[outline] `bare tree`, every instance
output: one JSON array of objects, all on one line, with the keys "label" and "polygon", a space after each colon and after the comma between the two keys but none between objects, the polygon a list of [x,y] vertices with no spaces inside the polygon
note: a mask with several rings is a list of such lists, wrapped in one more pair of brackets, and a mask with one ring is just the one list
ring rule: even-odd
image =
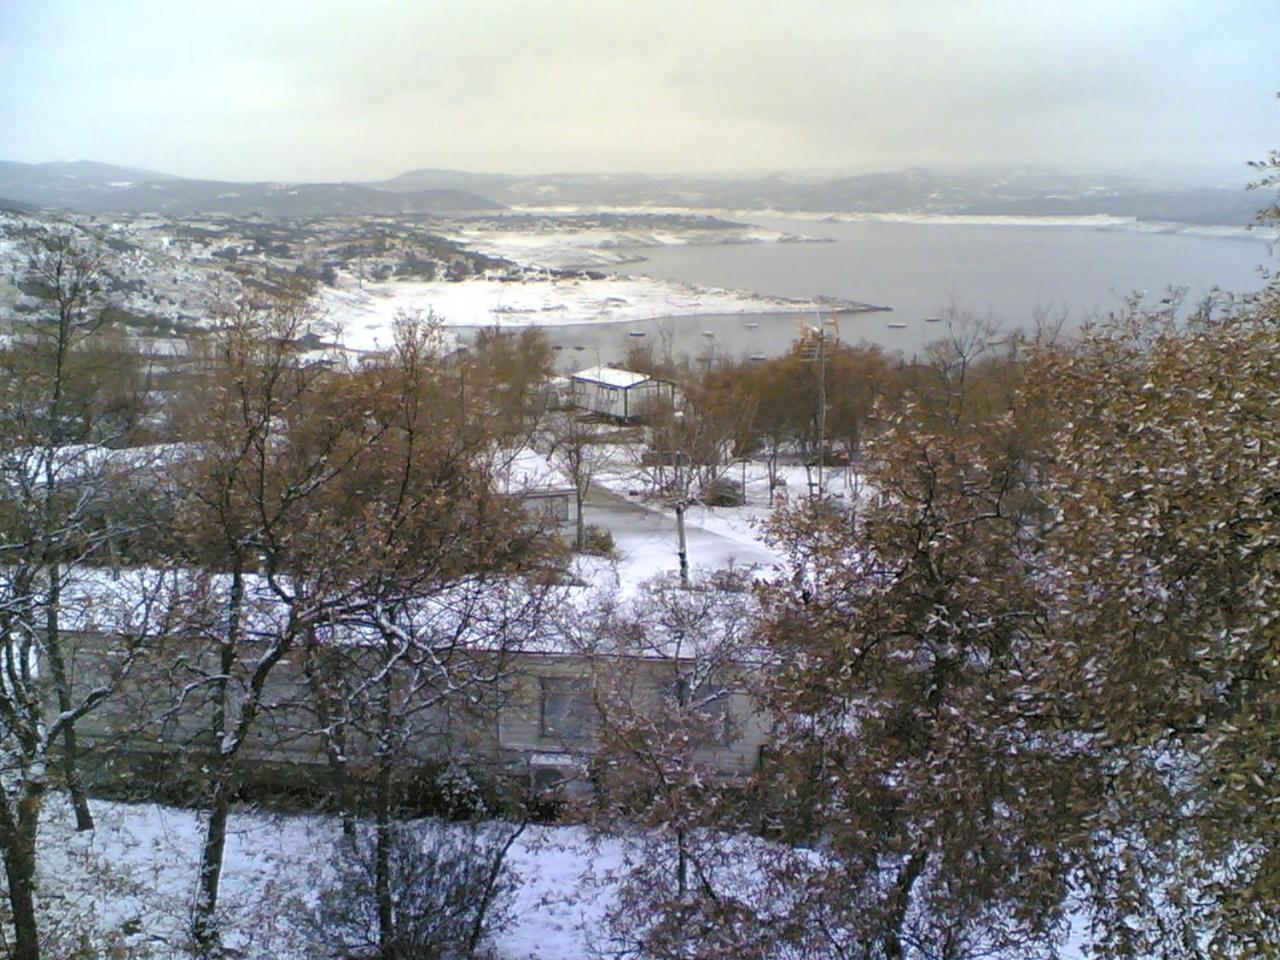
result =
[{"label": "bare tree", "polygon": [[591,487],[599,472],[615,461],[615,449],[602,426],[579,415],[574,411],[566,411],[548,420],[544,429],[549,441],[551,460],[562,468],[575,489],[576,507],[575,544],[578,550],[584,549],[586,537],[584,506]]},{"label": "bare tree", "polygon": [[738,844],[725,829],[746,819],[746,797],[733,780],[754,770],[766,722],[755,708],[749,678],[757,666],[751,644],[757,609],[747,579],[726,569],[689,585],[671,574],[646,581],[626,603],[596,602],[596,616],[575,621],[571,633],[574,649],[590,666],[597,746],[589,766],[596,793],[581,805],[582,814],[606,836],[622,840],[628,852],[617,901],[609,916],[610,951],[623,956],[710,956],[726,945],[706,918],[731,914],[743,886]]},{"label": "bare tree", "polygon": [[[366,786],[377,813],[380,890],[386,894],[397,773],[405,767],[408,746],[445,702],[455,705],[500,674],[506,659],[501,645],[470,646],[480,601],[502,595],[497,583],[472,582],[472,606],[458,610],[466,591],[454,591],[454,607],[429,601],[460,580],[487,573],[504,576],[525,562],[536,567],[542,532],[525,524],[517,503],[498,495],[481,457],[492,435],[445,402],[451,383],[433,347],[436,329],[412,317],[401,318],[391,359],[356,372],[306,362],[296,345],[312,319],[305,302],[289,299],[237,312],[219,334],[217,362],[209,370],[200,407],[204,430],[201,461],[193,466],[186,520],[191,551],[213,569],[203,631],[214,657],[191,680],[209,697],[215,757],[210,767],[209,815],[193,918],[194,936],[206,951],[216,943],[216,908],[228,810],[246,746],[284,753],[309,732],[299,707],[311,712],[334,771],[347,786]],[[523,636],[510,609],[506,643]],[[363,776],[355,777],[347,758],[358,755]]]},{"label": "bare tree", "polygon": [[[6,533],[6,560],[21,570],[12,582],[21,591],[30,590],[30,613],[42,612],[44,652],[61,712],[70,710],[70,681],[59,632],[60,594],[64,580],[63,565],[85,546],[81,534],[88,499],[100,495],[91,466],[70,446],[94,440],[92,401],[75,381],[84,372],[86,347],[101,325],[97,311],[102,258],[83,239],[64,231],[37,233],[29,243],[26,279],[37,288],[42,308],[34,318],[17,326],[15,343],[4,352],[7,493],[14,498],[9,516],[16,522]],[[64,774],[73,797],[79,829],[92,829],[93,822],[78,775],[75,724],[63,726]]]},{"label": "bare tree", "polygon": [[287,294],[268,302],[246,302],[229,314],[213,338],[213,352],[203,376],[192,436],[201,443],[202,456],[186,478],[187,499],[180,516],[193,555],[222,575],[209,580],[202,632],[216,654],[215,663],[192,659],[201,676],[192,681],[212,705],[211,733],[215,747],[206,802],[209,810],[192,921],[194,938],[206,950],[216,942],[215,916],[236,760],[257,726],[273,671],[327,613],[334,600],[319,593],[312,582],[292,575],[296,540],[306,529],[319,496],[341,476],[373,433],[362,414],[333,391],[335,378],[326,365],[308,363],[298,355],[297,343],[317,322],[302,294]]}]

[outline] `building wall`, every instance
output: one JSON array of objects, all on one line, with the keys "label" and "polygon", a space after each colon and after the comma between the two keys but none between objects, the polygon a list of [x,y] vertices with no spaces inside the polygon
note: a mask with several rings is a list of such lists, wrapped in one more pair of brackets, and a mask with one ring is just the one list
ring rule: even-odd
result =
[{"label": "building wall", "polygon": [[625,417],[626,401],[624,388],[612,387],[591,381],[574,380],[574,402],[576,406],[594,413],[621,418]]},{"label": "building wall", "polygon": [[[527,766],[535,757],[549,764],[557,753],[568,763],[596,752],[599,715],[593,697],[616,693],[621,682],[633,710],[659,717],[664,706],[663,698],[681,668],[675,661],[632,658],[602,658],[595,662],[573,655],[525,655],[509,683],[507,698],[499,717],[498,735],[502,752],[519,756]],[[742,674],[719,678],[726,691],[728,735],[723,743],[712,744],[697,752],[697,759],[728,773],[747,773],[757,765],[762,748],[769,742],[772,725],[768,718],[759,712],[746,690]],[[557,731],[545,715],[549,690],[547,681],[577,681],[582,702],[582,735]]]},{"label": "building wall", "polygon": [[578,512],[576,492],[571,489],[557,489],[553,490],[530,490],[520,495],[526,512],[536,521],[563,526],[576,525]]},{"label": "building wall", "polygon": [[643,415],[647,407],[659,400],[671,400],[674,395],[674,385],[658,380],[647,380],[629,387],[612,387],[592,381],[573,379],[573,405],[592,412],[621,419],[634,419]]},{"label": "building wall", "polygon": [[[425,686],[410,689],[407,677],[397,677],[393,685],[396,706],[404,719],[404,753],[429,765],[452,758],[511,774],[522,774],[539,767],[570,767],[597,751],[598,722],[595,696],[623,678],[635,704],[649,704],[658,712],[680,666],[676,662],[633,658],[590,658],[569,654],[511,653],[496,684],[475,686],[470,697],[436,701],[435,692]],[[80,722],[78,729],[87,747],[115,746],[142,753],[214,752],[214,686],[201,680],[217,672],[214,653],[193,654],[190,645],[169,641],[169,649],[135,664],[121,690]],[[328,763],[325,740],[316,732],[322,725],[298,651],[276,665],[267,684],[264,709],[240,755],[240,760],[322,766]],[[753,770],[771,734],[771,721],[755,709],[741,673],[717,679],[725,691],[726,737],[698,751],[697,758],[729,775]],[[120,657],[105,637],[85,635],[70,640],[74,685],[82,691],[107,679]],[[580,736],[547,720],[548,697],[569,689],[580,695],[584,713]],[[343,751],[352,764],[372,755],[371,723],[348,727]],[[348,664],[347,677],[372,674],[378,658],[371,652],[369,665]],[[491,654],[478,654],[475,665],[491,671],[493,664],[480,662]],[[238,710],[233,692],[232,714]]]}]

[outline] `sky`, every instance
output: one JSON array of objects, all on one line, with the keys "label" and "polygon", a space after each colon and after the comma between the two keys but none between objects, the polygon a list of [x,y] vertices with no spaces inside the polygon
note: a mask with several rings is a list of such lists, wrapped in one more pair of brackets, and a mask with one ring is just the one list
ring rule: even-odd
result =
[{"label": "sky", "polygon": [[1245,163],[1280,145],[1280,11],[1275,0],[583,0],[218,0],[0,0],[0,160],[92,159],[195,177],[246,180],[372,180],[423,167],[514,173],[569,171],[701,172],[876,169],[1031,164],[1090,169],[1191,169],[1248,179]]}]

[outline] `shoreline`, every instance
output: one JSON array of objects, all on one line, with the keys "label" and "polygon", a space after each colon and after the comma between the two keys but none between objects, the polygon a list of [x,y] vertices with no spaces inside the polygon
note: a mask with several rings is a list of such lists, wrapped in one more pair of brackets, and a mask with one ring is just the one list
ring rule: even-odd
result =
[{"label": "shoreline", "polygon": [[511,207],[512,214],[541,214],[549,216],[564,216],[590,213],[650,216],[671,215],[714,216],[739,219],[762,218],[819,222],[871,222],[945,226],[994,226],[1123,230],[1138,233],[1176,233],[1227,238],[1254,239],[1267,242],[1280,241],[1280,229],[1253,225],[1196,223],[1185,221],[1146,220],[1135,217],[1109,214],[1000,214],[936,213],[913,211],[854,211],[758,208],[733,208],[656,206],[609,206],[553,204],[545,206],[520,205]]},{"label": "shoreline", "polygon": [[637,276],[607,276],[600,279],[566,276],[517,283],[489,278],[456,281],[392,281],[359,289],[335,288],[323,292],[321,303],[331,318],[341,325],[340,344],[351,350],[382,350],[391,343],[394,317],[404,311],[435,315],[445,329],[496,327],[512,328],[582,326],[601,327],[673,318],[808,313],[849,315],[892,311],[892,307],[828,295],[798,298],[767,296],[750,290],[714,288]]}]

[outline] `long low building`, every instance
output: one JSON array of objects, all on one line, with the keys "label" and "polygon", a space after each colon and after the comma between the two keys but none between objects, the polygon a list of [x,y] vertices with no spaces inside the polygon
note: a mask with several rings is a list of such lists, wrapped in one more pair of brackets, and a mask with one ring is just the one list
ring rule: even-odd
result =
[{"label": "long low building", "polygon": [[[508,582],[463,585],[457,593],[434,597],[404,615],[389,632],[363,613],[291,637],[262,690],[261,711],[236,759],[247,778],[279,779],[281,770],[305,770],[319,778],[339,760],[349,769],[365,769],[377,753],[381,726],[390,715],[401,773],[423,772],[447,763],[463,765],[490,779],[519,778],[538,785],[585,778],[602,752],[618,759],[607,738],[620,722],[651,726],[658,740],[678,715],[693,723],[693,760],[730,777],[750,772],[760,762],[773,728],[749,692],[751,665],[647,648],[644,653],[566,643],[558,626],[530,627],[543,601]],[[198,764],[217,755],[224,732],[238,717],[253,667],[290,618],[255,599],[231,674],[223,674],[218,621],[196,614],[190,625],[148,637],[116,693],[78,723],[81,740],[93,752],[150,761],[179,757]],[[116,633],[98,616],[94,628],[65,632],[62,642],[73,666],[73,683],[82,692],[109,681],[139,632]],[[224,698],[220,677],[229,676]],[[254,583],[246,594],[261,596]]]},{"label": "long low building", "polygon": [[642,418],[658,404],[674,404],[677,390],[673,383],[646,374],[604,366],[596,366],[572,374],[570,378],[571,400],[573,405],[589,412],[626,421],[634,421]]}]

